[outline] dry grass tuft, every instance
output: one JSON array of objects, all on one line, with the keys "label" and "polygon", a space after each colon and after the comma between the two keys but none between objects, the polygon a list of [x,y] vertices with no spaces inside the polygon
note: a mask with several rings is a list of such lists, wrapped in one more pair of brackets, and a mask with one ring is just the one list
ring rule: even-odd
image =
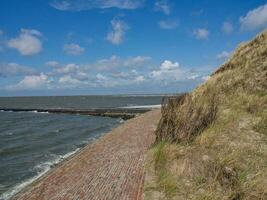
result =
[{"label": "dry grass tuft", "polygon": [[184,142],[182,141],[188,142],[192,140],[196,136],[199,134],[206,128],[215,120],[217,112],[217,107],[218,103],[215,96],[209,96],[208,104],[202,104],[196,103],[197,99],[194,100],[190,94],[184,94],[186,95],[179,96],[175,98],[172,98],[167,101],[167,105],[162,107],[162,117],[159,123],[158,128],[156,131],[156,137],[157,135],[156,141],[158,142],[163,140],[167,140],[173,142]]},{"label": "dry grass tuft", "polygon": [[232,57],[215,72],[207,82],[195,89],[192,93],[170,98],[162,105],[162,117],[156,131],[156,142],[149,152],[147,159],[147,169],[145,185],[145,199],[161,199],[224,200],[228,199],[233,200],[263,200],[267,199],[267,91],[267,30],[248,43],[240,45]]}]

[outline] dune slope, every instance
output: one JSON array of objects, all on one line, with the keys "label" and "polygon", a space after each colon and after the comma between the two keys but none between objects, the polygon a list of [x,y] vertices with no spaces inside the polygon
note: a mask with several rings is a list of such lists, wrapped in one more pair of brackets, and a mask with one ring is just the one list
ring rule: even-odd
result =
[{"label": "dune slope", "polygon": [[170,99],[167,105],[162,107],[162,116],[156,131],[156,142],[147,154],[146,164],[145,199],[253,199],[267,199],[267,91],[267,29],[250,42],[242,44],[238,47],[229,60],[211,75],[210,79],[190,93],[181,97]]}]

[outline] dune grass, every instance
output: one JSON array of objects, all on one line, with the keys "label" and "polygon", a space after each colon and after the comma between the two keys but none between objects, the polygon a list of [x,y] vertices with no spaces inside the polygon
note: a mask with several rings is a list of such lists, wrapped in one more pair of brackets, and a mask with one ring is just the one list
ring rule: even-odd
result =
[{"label": "dune grass", "polygon": [[246,199],[267,199],[267,91],[267,30],[250,42],[240,46],[226,63],[215,72],[207,82],[195,89],[192,93],[171,99],[162,109],[162,116],[156,132],[156,142],[147,155],[147,172],[145,184],[145,195],[146,199],[218,199],[229,199],[233,200]]}]

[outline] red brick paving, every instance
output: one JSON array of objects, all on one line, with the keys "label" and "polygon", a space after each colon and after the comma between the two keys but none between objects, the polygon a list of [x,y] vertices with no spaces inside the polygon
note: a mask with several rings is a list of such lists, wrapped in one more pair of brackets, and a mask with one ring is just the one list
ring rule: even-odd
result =
[{"label": "red brick paving", "polygon": [[108,200],[137,200],[142,199],[144,176],[144,154],[154,140],[154,131],[160,116],[160,110],[154,110],[128,121],[104,136],[96,142],[86,147],[79,153],[53,170],[48,174],[28,187],[17,195],[14,199],[21,200]]}]

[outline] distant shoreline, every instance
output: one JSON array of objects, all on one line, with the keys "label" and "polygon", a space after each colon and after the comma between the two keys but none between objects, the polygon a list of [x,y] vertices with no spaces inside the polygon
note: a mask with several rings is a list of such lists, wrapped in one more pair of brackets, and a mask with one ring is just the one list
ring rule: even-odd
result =
[{"label": "distant shoreline", "polygon": [[83,110],[75,109],[46,109],[40,108],[42,109],[22,108],[8,108],[0,107],[0,111],[13,112],[28,112],[45,113],[66,114],[77,114],[84,115],[99,116],[104,117],[121,118],[125,120],[127,120],[133,118],[139,114],[141,114],[149,111],[153,109],[155,107],[151,106],[133,106],[135,107],[108,108],[100,108]]}]

